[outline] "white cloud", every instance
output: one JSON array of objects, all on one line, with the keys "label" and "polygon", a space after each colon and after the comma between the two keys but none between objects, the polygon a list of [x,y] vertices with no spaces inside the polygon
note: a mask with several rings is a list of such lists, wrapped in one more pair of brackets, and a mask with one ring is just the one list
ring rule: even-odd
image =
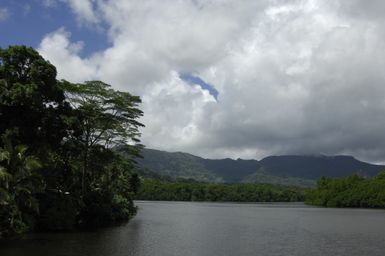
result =
[{"label": "white cloud", "polygon": [[85,59],[81,59],[78,54],[81,50],[84,44],[81,42],[72,43],[69,41],[70,33],[65,31],[62,27],[60,29],[52,33],[47,35],[42,41],[38,50],[42,55],[44,57],[50,60],[58,69],[58,79],[65,79],[74,82],[82,82],[86,80],[91,80],[96,78],[96,74],[97,66],[89,60]]},{"label": "white cloud", "polygon": [[6,8],[4,8],[0,7],[0,22],[4,21],[8,19],[10,15],[9,10]]},{"label": "white cloud", "polygon": [[85,24],[90,25],[94,25],[99,24],[100,20],[96,11],[97,11],[94,7],[95,3],[96,5],[96,0],[43,0],[42,5],[48,8],[57,7],[59,2],[60,3],[64,3],[68,5],[76,16],[78,20],[81,25]]},{"label": "white cloud", "polygon": [[[352,154],[367,160],[383,161],[385,154],[385,138],[382,131],[385,126],[385,74],[382,70],[385,60],[384,33],[385,23],[377,10],[384,8],[382,3],[364,5],[357,1],[323,1],[319,0],[265,1],[135,1],[118,0],[114,1],[84,1],[84,6],[75,6],[72,0],[68,2],[81,21],[92,23],[104,22],[109,25],[108,35],[113,46],[84,60],[79,57],[80,43],[71,43],[69,34],[62,29],[46,36],[42,42],[39,51],[57,66],[60,77],[72,80],[102,79],[120,89],[128,90],[142,97],[144,116],[143,142],[149,147],[186,151],[208,157],[235,157],[258,158],[271,154],[305,153],[310,154]],[[178,77],[179,72],[195,74],[214,86],[220,92],[217,103],[205,90],[187,84]]]},{"label": "white cloud", "polygon": [[143,140],[148,142],[152,141],[159,148],[168,150],[185,149],[194,149],[201,143],[204,138],[204,132],[198,125],[206,120],[203,120],[205,110],[215,104],[215,99],[205,90],[203,90],[198,86],[191,87],[181,80],[176,72],[172,70],[164,81],[154,83],[144,94],[142,98],[143,102],[143,111],[146,113],[141,121],[147,125],[143,134]]},{"label": "white cloud", "polygon": [[65,0],[69,5],[71,8],[77,15],[80,20],[80,21],[84,21],[88,23],[94,24],[98,24],[99,20],[95,11],[93,7],[94,0],[80,0],[82,1],[76,0]]}]

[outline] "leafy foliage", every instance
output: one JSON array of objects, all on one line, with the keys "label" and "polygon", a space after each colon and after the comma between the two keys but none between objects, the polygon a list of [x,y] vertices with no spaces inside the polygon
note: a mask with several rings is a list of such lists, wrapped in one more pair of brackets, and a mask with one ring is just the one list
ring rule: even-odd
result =
[{"label": "leafy foliage", "polygon": [[129,156],[139,156],[140,144],[133,145],[127,143],[138,143],[140,134],[137,129],[143,125],[136,120],[144,113],[136,107],[141,102],[140,98],[127,92],[122,92],[111,89],[111,86],[100,81],[89,81],[82,84],[72,84],[66,81],[62,81],[61,86],[65,91],[66,99],[75,111],[76,119],[75,121],[80,133],[69,138],[74,145],[81,149],[78,161],[81,162],[82,175],[81,179],[82,195],[86,193],[88,188],[96,183],[92,184],[92,179],[98,179],[103,172],[103,168],[107,166],[106,164],[100,164],[100,160],[111,161],[114,155],[110,148],[118,148],[127,151]]},{"label": "leafy foliage", "polygon": [[23,46],[12,46],[7,49],[0,49],[0,134],[4,134],[7,130],[13,133],[11,140],[14,145],[21,144],[28,145],[30,150],[38,155],[46,153],[46,149],[58,146],[66,132],[66,127],[64,126],[60,116],[68,110],[67,104],[65,104],[63,91],[57,86],[56,75],[56,68],[51,64],[43,59],[34,49]]},{"label": "leafy foliage", "polygon": [[26,155],[27,147],[23,145],[20,145],[13,147],[5,133],[2,137],[4,147],[0,149],[1,158],[0,159],[0,207],[0,233],[11,234],[21,233],[28,230],[30,227],[31,223],[28,223],[32,216],[38,213],[38,203],[33,194],[43,190],[43,184],[42,177],[33,172],[41,166],[38,160],[35,157]]},{"label": "leafy foliage", "polygon": [[[139,186],[137,177],[134,173],[135,163],[132,159],[139,156],[141,147],[139,139],[140,135],[138,128],[143,125],[136,120],[144,113],[138,108],[140,98],[129,93],[113,90],[111,86],[100,81],[93,81],[77,84],[56,80],[56,68],[37,53],[34,49],[23,46],[12,46],[6,49],[0,49],[0,135],[2,139],[0,145],[0,236],[21,233],[34,228],[53,230],[69,230],[78,226],[87,228],[129,219],[136,211],[132,199]],[[123,159],[118,151],[112,148],[118,147],[120,151],[124,151],[127,157]]]}]

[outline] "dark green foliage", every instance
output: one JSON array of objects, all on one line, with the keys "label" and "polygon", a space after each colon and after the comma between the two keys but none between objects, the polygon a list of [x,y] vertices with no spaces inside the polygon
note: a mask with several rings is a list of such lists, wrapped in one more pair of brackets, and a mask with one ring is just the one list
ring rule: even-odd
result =
[{"label": "dark green foliage", "polygon": [[83,228],[92,229],[109,224],[118,223],[130,219],[136,212],[136,208],[133,203],[131,198],[124,197],[120,195],[117,195],[107,191],[94,191],[88,193],[84,200],[84,204],[79,215],[79,226]]},{"label": "dark green foliage", "polygon": [[39,201],[40,210],[38,220],[38,229],[43,230],[60,231],[71,230],[73,229],[77,219],[78,212],[79,206],[77,205],[79,202],[69,194],[62,193],[58,191],[47,191],[44,193],[38,194],[37,197]]},{"label": "dark green foliage", "polygon": [[146,179],[142,181],[141,187],[136,199],[143,200],[183,201],[222,201],[245,202],[287,202],[304,201],[306,190],[308,189],[293,187],[274,186],[269,184],[220,184],[198,183],[174,182],[167,182],[156,180]]},{"label": "dark green foliage", "polygon": [[136,194],[137,193],[139,189],[141,184],[140,181],[139,177],[137,173],[133,173],[130,178],[129,181],[130,186],[132,190],[132,192]]},{"label": "dark green foliage", "polygon": [[[140,185],[138,177],[133,172],[135,165],[132,156],[139,157],[140,148],[138,128],[143,125],[136,120],[143,114],[137,107],[141,99],[128,93],[114,90],[108,85],[100,81],[89,81],[82,84],[72,84],[67,81],[56,81],[56,68],[37,53],[34,49],[23,46],[12,46],[6,49],[0,49],[0,226],[0,236],[17,234],[37,228],[43,230],[70,230],[76,227],[94,227],[126,220],[135,214],[136,210],[132,200]],[[127,155],[125,159],[121,158],[121,153],[111,148],[117,147]]]},{"label": "dark green foliage", "polygon": [[43,180],[41,176],[34,171],[42,165],[35,157],[27,155],[27,147],[23,145],[13,146],[10,139],[10,133],[6,133],[2,135],[3,148],[0,148],[0,220],[0,234],[10,235],[17,234],[27,231],[34,226],[34,217],[38,212],[38,203],[33,194],[39,192],[43,189]]},{"label": "dark green foliage", "polygon": [[351,175],[343,178],[331,178],[323,177],[318,181],[317,188],[310,191],[306,201],[309,204],[330,207],[355,207],[378,208],[385,208],[385,172],[381,172],[376,177],[370,178],[365,178],[356,174]]},{"label": "dark green foliage", "polygon": [[116,222],[126,221],[127,220],[135,215],[137,210],[136,206],[135,206],[131,197],[126,197],[119,195],[114,195],[112,199],[112,219]]},{"label": "dark green foliage", "polygon": [[112,197],[111,193],[104,193],[101,191],[91,191],[85,196],[83,201],[84,205],[80,213],[79,218],[80,225],[87,228],[91,228],[98,227],[102,225],[112,223],[113,219],[111,212],[112,212],[112,204],[111,206]]},{"label": "dark green foliage", "polygon": [[0,134],[4,134],[8,130],[12,131],[13,135],[11,139],[14,145],[21,144],[28,145],[30,149],[36,154],[45,154],[47,148],[56,147],[61,141],[66,134],[66,130],[61,118],[61,114],[63,114],[68,110],[68,106],[64,101],[64,91],[57,86],[56,75],[56,68],[48,62],[43,59],[34,49],[23,46],[12,46],[7,49],[0,49]]}]

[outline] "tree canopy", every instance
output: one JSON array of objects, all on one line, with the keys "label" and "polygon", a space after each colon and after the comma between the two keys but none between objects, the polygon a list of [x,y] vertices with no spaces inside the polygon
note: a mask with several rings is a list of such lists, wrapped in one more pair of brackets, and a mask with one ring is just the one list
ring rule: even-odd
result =
[{"label": "tree canopy", "polygon": [[[138,120],[143,114],[139,108],[140,98],[129,93],[115,90],[109,85],[100,81],[87,81],[83,83],[73,83],[56,79],[56,68],[31,48],[23,46],[12,46],[0,51],[0,206],[0,235],[9,235],[36,228],[58,230],[101,225],[130,218],[136,211],[132,199],[138,185],[133,181],[138,178],[134,173],[135,166],[133,158],[139,156],[141,147],[139,129],[142,125]],[[118,152],[122,150],[126,150],[125,159]]]}]

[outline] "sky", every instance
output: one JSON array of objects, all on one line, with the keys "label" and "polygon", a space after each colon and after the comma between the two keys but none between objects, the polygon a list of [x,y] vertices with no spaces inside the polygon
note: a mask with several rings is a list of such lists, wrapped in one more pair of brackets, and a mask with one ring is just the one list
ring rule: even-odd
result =
[{"label": "sky", "polygon": [[101,80],[112,85],[115,89],[128,91],[142,98],[143,122],[146,126],[142,131],[142,141],[147,147],[170,151],[182,151],[208,158],[226,158],[260,159],[269,155],[299,154],[314,155],[352,155],[362,160],[378,163],[385,163],[385,16],[385,1],[333,0],[151,0],[144,1],[124,0],[0,0],[0,47],[16,44],[24,44],[35,48],[45,58],[57,67],[58,78],[76,82],[91,80]]}]

